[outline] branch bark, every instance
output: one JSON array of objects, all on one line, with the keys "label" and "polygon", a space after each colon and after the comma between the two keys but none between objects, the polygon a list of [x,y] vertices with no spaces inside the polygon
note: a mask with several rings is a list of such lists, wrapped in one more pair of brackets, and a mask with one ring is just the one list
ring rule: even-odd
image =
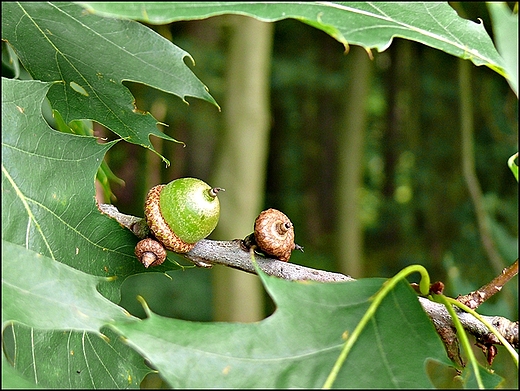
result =
[{"label": "branch bark", "polygon": [[[241,239],[237,239],[229,241],[218,241],[203,239],[197,243],[191,251],[182,255],[187,259],[198,265],[203,263],[211,265],[218,264],[241,270],[249,273],[256,274],[249,251],[243,244]],[[283,262],[277,259],[266,257],[260,254],[256,254],[255,259],[260,269],[269,275],[279,277],[288,280],[310,280],[322,282],[328,282],[355,281],[352,277],[343,274],[314,269],[288,262]]]},{"label": "branch bark", "polygon": [[512,278],[518,274],[518,258],[513,264],[503,269],[501,273],[491,281],[475,291],[463,296],[459,295],[456,299],[470,308],[475,309],[495,294],[501,291],[504,285]]},{"label": "branch bark", "polygon": [[[215,264],[223,265],[250,273],[256,274],[249,251],[243,244],[241,238],[229,241],[218,241],[203,239],[197,243],[191,251],[181,255],[198,266],[209,267]],[[321,282],[343,282],[356,281],[352,277],[339,273],[330,272],[306,267],[288,262],[284,262],[258,254],[255,258],[259,266],[266,274],[289,280],[311,280]],[[426,313],[431,319],[439,334],[446,344],[450,358],[457,360],[456,353],[450,353],[450,348],[456,341],[453,322],[451,317],[443,305],[429,300],[423,297],[418,297],[419,301]],[[465,330],[476,338],[477,342],[487,347],[501,343],[484,324],[471,315],[455,308],[461,322]],[[104,204],[99,204],[100,211],[115,219],[122,225],[129,229],[141,239],[146,237],[146,229],[142,228],[144,219],[120,213],[114,205]],[[518,349],[518,321],[513,322],[504,317],[494,316],[482,316],[495,327],[514,348]],[[502,285],[505,281],[500,276]],[[510,279],[514,273],[509,273]]]}]

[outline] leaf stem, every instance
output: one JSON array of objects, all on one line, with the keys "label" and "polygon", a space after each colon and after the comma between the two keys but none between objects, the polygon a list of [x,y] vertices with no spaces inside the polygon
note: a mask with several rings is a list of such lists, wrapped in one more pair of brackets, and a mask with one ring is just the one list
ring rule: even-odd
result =
[{"label": "leaf stem", "polygon": [[380,304],[389,292],[394,289],[397,284],[411,273],[418,272],[421,274],[420,289],[425,296],[429,293],[430,279],[428,272],[422,265],[411,265],[402,270],[393,277],[385,282],[380,289],[373,297],[373,301],[350,336],[349,334],[342,350],[322,388],[325,389],[330,389],[335,381],[340,370],[344,364],[349,353],[365,327],[371,318],[375,315],[376,311]]},{"label": "leaf stem", "polygon": [[511,170],[513,173],[518,183],[518,166],[515,162],[515,161],[518,157],[518,154],[520,153],[517,152],[508,159],[508,165]]},{"label": "leaf stem", "polygon": [[[511,345],[495,327],[485,319],[485,318],[469,307],[457,300],[449,297],[444,296],[446,302],[450,303],[454,305],[471,314],[486,326],[497,338],[508,351],[511,355],[518,369],[519,362],[518,354]],[[438,295],[434,295],[434,298],[437,302],[437,297]]]},{"label": "leaf stem", "polygon": [[444,304],[453,321],[453,323],[457,331],[458,337],[468,356],[468,360],[469,360],[473,369],[479,389],[484,389],[477,361],[470,344],[467,336],[459,319],[450,303],[444,295],[440,295],[434,294],[433,297],[438,303]]}]

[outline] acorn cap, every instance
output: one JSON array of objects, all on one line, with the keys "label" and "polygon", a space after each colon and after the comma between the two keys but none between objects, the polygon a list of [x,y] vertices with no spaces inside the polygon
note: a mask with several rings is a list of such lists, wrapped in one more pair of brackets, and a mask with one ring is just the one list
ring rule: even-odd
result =
[{"label": "acorn cap", "polygon": [[148,193],[145,204],[145,216],[148,226],[155,237],[169,250],[179,253],[186,253],[194,249],[195,243],[186,243],[175,234],[164,220],[160,210],[159,198],[161,190],[166,185],[157,185],[151,189]]},{"label": "acorn cap", "polygon": [[285,214],[278,210],[271,208],[261,212],[255,221],[254,228],[254,235],[256,243],[261,250],[265,253],[273,256],[286,263],[290,258],[292,252],[296,247],[294,240],[294,230],[292,222]]},{"label": "acorn cap", "polygon": [[142,264],[147,268],[150,266],[157,266],[162,264],[165,260],[167,256],[166,250],[162,244],[155,240],[150,238],[146,238],[137,243],[135,250],[135,254]]}]

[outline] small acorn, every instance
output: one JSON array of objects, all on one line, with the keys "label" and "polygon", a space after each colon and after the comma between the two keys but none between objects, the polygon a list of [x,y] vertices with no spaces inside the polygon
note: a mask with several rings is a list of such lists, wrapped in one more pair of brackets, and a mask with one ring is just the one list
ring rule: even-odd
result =
[{"label": "small acorn", "polygon": [[[160,243],[167,249],[179,253],[186,253],[192,250],[196,242],[208,236],[214,229],[218,222],[220,214],[220,206],[217,194],[225,189],[217,188],[212,188],[202,180],[194,178],[179,178],[166,185],[158,185],[149,190],[145,203],[145,218],[151,232]],[[136,247],[136,255],[142,262],[142,257],[137,254],[146,254],[151,243],[145,239],[139,242]],[[152,262],[147,266],[160,264]]]},{"label": "small acorn", "polygon": [[292,222],[285,214],[278,210],[271,208],[261,212],[255,221],[254,228],[254,232],[243,241],[247,247],[255,245],[264,253],[275,257],[282,261],[287,262],[290,258],[292,251],[296,249],[303,251],[304,248],[294,243],[294,230]]},{"label": "small acorn", "polygon": [[135,250],[135,254],[142,264],[147,268],[151,266],[157,266],[162,264],[165,260],[167,256],[166,250],[163,245],[159,242],[151,238],[147,238],[142,240],[136,245]]}]

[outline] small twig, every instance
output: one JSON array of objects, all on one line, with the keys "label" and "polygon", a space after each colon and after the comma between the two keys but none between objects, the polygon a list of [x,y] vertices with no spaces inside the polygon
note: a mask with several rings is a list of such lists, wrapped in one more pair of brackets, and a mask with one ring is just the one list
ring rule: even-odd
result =
[{"label": "small twig", "polygon": [[[203,239],[197,243],[191,251],[185,254],[179,254],[196,265],[202,267],[210,267],[215,264],[223,265],[254,274],[256,273],[249,254],[248,249],[243,246],[242,240],[238,239],[227,241],[216,241]],[[266,274],[282,278],[288,280],[311,280],[325,282],[352,281],[352,277],[337,273],[330,272],[309,268],[292,263],[284,262],[258,254],[256,258],[259,266]],[[110,204],[99,204],[98,206],[101,212],[116,220],[124,227],[130,230],[140,239],[144,239],[149,233],[144,218],[123,214],[114,206]]]},{"label": "small twig", "polygon": [[120,212],[114,205],[108,204],[98,204],[98,209],[104,214],[105,214],[119,222],[122,226],[128,229],[134,233],[139,239],[143,239],[147,237],[150,232],[148,227],[144,218],[124,214]]},{"label": "small twig", "polygon": [[[203,239],[197,243],[191,251],[182,255],[188,260],[199,266],[210,267],[215,264],[223,265],[244,271],[249,273],[256,274],[248,249],[243,245],[243,241],[239,239],[228,241],[218,241]],[[288,262],[284,262],[258,254],[256,258],[257,263],[266,274],[279,277],[288,280],[311,280],[323,282],[341,282],[356,281],[352,277],[337,273],[314,269]],[[453,332],[453,321],[444,305],[429,300],[423,297],[418,297],[419,301],[425,311],[432,321],[438,332],[446,341],[456,338]],[[500,343],[484,324],[471,315],[456,308],[455,310],[465,330],[474,335],[477,340],[487,346]],[[145,237],[144,219],[120,213],[114,205],[100,204],[99,209],[105,214],[117,220],[120,224],[129,229],[141,239]],[[484,318],[496,328],[513,347],[518,348],[518,321],[513,322],[503,317],[484,316]],[[511,267],[504,269],[504,272],[490,283],[486,285],[502,287],[517,271],[518,266],[516,261]],[[484,295],[489,298],[493,289],[489,288]],[[451,340],[451,344],[457,342]],[[457,355],[453,351],[451,355]]]},{"label": "small twig", "polygon": [[486,284],[477,290],[466,295],[458,295],[457,300],[472,309],[476,309],[478,307],[492,296],[500,291],[509,280],[518,274],[518,258],[513,264],[503,269],[501,274],[493,279],[492,281]]},{"label": "small twig", "polygon": [[[488,344],[500,344],[497,339],[483,323],[470,314],[455,307],[455,310],[465,330],[476,337],[478,341],[484,341]],[[444,305],[429,300],[423,297],[419,297],[419,301],[426,312],[432,320],[437,330],[441,330],[444,328],[449,328],[453,327],[453,322]],[[493,325],[516,350],[519,345],[518,334],[518,321],[513,322],[504,317],[496,316],[483,316],[483,318]]]}]

